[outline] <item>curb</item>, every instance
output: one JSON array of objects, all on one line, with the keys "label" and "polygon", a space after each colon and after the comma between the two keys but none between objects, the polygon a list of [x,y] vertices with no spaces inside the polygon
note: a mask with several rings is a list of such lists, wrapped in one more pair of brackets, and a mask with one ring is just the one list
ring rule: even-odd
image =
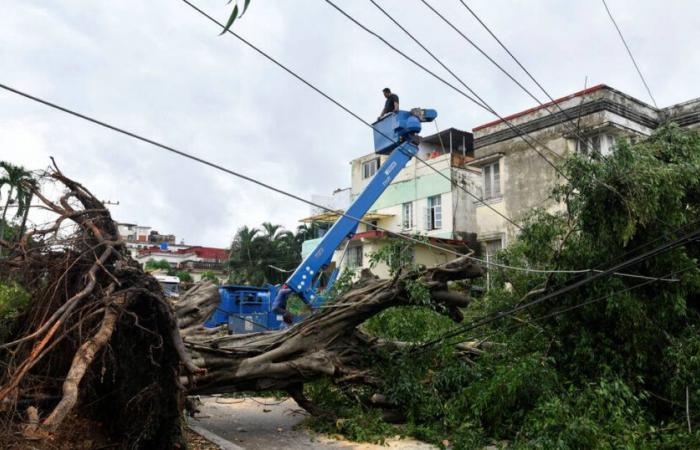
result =
[{"label": "curb", "polygon": [[237,445],[206,429],[199,425],[195,424],[192,420],[188,419],[187,422],[187,426],[194,432],[218,446],[223,450],[245,450],[244,448]]}]

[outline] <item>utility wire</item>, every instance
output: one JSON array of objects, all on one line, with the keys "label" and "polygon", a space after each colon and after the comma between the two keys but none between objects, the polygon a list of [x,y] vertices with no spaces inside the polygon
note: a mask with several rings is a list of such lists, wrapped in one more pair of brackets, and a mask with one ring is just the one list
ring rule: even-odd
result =
[{"label": "utility wire", "polygon": [[475,321],[447,332],[438,338],[429,341],[420,346],[421,349],[438,343],[472,329],[491,323],[529,308],[548,300],[562,295],[599,279],[609,276],[618,271],[637,263],[653,257],[694,240],[700,236],[700,229],[695,230],[669,242],[663,244],[641,255],[631,258],[608,269],[597,273],[587,278],[561,288],[532,301],[512,308],[507,310],[489,314]]},{"label": "utility wire", "polygon": [[[260,186],[309,205],[350,219],[405,240],[459,256],[464,256],[472,260],[485,264],[490,265],[490,262],[454,251],[448,248],[440,246],[377,226],[371,223],[308,200],[243,174],[224,167],[175,148],[89,116],[21,91],[3,83],[0,83],[0,88],[52,108],[146,143],[245,180]],[[241,37],[229,30],[229,32],[273,62],[336,105],[373,128],[370,124],[366,122],[354,113],[313,85],[257,48]],[[521,270],[529,272],[549,273],[549,271],[500,265],[500,267],[515,270]],[[183,1],[222,27],[222,25],[186,0]],[[561,273],[581,273],[578,271],[554,271]],[[618,274],[624,276],[640,277],[639,275],[627,274]],[[591,271],[591,268],[584,271]]]},{"label": "utility wire", "polygon": [[[370,128],[381,134],[389,140],[393,140],[392,138],[376,129],[368,122],[323,91],[306,80],[262,50],[257,47],[236,33],[229,29],[228,33],[232,35],[270,61],[319,94]],[[462,190],[476,200],[481,202],[495,213],[519,229],[523,229],[510,218],[505,215],[468,190],[424,160],[417,155],[413,157],[423,163],[442,177],[448,180],[454,186]],[[203,16],[223,29],[224,25],[202,10],[188,0],[181,0],[186,4]]]},{"label": "utility wire", "polygon": [[[464,0],[458,0],[467,10],[492,37],[499,45],[537,86],[546,96],[550,101],[564,116],[567,120],[566,123],[570,130],[573,130],[579,140],[587,146],[589,143],[582,137],[579,126],[574,126],[571,122],[573,119],[567,113],[542,85],[509,49],[482,20],[467,4]],[[484,52],[470,40],[468,41],[483,54]],[[546,106],[538,101],[539,104],[552,114],[554,113],[549,111]],[[492,59],[485,55],[492,63]],[[496,65],[503,71],[500,65]],[[452,26],[454,30],[457,27]],[[583,95],[582,100],[583,103]]]},{"label": "utility wire", "polygon": [[360,22],[330,0],[324,0],[330,5],[349,20],[365,31],[379,40],[394,51],[442,83],[469,100],[476,105],[484,109],[493,114],[514,132],[563,178],[568,181],[570,181],[567,176],[532,143],[530,139],[554,155],[560,156],[547,146],[518,128],[508,120],[497,113],[491,108],[486,107],[481,97],[477,96],[472,89],[468,89],[476,98],[473,97],[438,75],[399,49],[389,42],[383,37]]},{"label": "utility wire", "polygon": [[[272,57],[237,34],[229,29],[228,32],[254,50],[301,81],[312,89],[356,118],[373,129],[374,127],[327,94],[276,60]],[[465,192],[481,202],[519,229],[523,229],[519,225],[499,212],[469,191],[455,183],[454,181],[447,177],[430,164],[425,161],[417,155],[413,156],[436,172],[449,180],[455,185],[459,187]],[[552,270],[538,269],[534,269],[503,265],[478,258],[470,257],[468,258],[486,265],[494,266],[506,269],[537,273],[552,273]],[[182,0],[196,11],[220,27],[225,28],[222,24],[202,10],[197,7],[187,0]],[[566,270],[554,271],[554,273],[587,273],[594,272],[596,269],[583,269],[581,270]],[[630,274],[616,273],[616,275],[623,276],[629,276],[637,278],[648,278],[656,280],[656,278]],[[437,58],[416,39],[412,37],[409,32],[410,36],[430,54],[435,58]],[[382,231],[393,233],[380,227],[372,225],[375,228]],[[391,141],[393,139],[375,129],[378,132]],[[465,255],[455,252],[450,252],[459,256],[465,256]],[[432,246],[435,248],[447,251],[445,248]],[[489,111],[498,116],[491,108]],[[453,76],[459,80],[458,76],[453,74]],[[331,3],[331,5],[338,9],[336,6]],[[663,280],[666,281],[677,281],[675,280]],[[396,21],[395,23],[403,29]],[[399,236],[406,236],[402,234]]]},{"label": "utility wire", "polygon": [[[434,59],[473,94],[482,103],[474,102],[474,98],[464,95],[469,99],[476,104],[495,115],[523,140],[546,162],[565,180],[570,182],[569,178],[528,140],[523,136],[527,135],[537,143],[551,153],[556,155],[556,153],[544,144],[525,133],[518,127],[489,107],[482,97],[481,97],[468,86],[452,71],[447,67],[409,32],[374,2],[371,2],[376,6]],[[461,94],[465,93],[456,88],[451,84],[432,72],[410,57],[396,48],[385,39],[362,24],[338,7],[329,0],[324,0],[350,20],[369,33],[376,37],[392,49],[419,67]],[[459,33],[502,70],[505,70],[494,61],[477,46],[467,37],[439,13],[423,0],[422,1],[429,7],[440,17],[447,22]],[[620,197],[621,195],[608,185],[597,179],[593,180]],[[579,138],[587,147],[589,144],[586,140]],[[545,106],[546,110],[551,113]],[[511,78],[510,74],[506,73]]]},{"label": "utility wire", "polygon": [[[466,257],[471,260],[488,265],[493,263],[469,255],[457,252],[447,247],[435,245],[429,242],[389,230],[375,225],[370,222],[349,215],[343,212],[334,210],[328,207],[306,199],[243,174],[170,146],[119,127],[40,98],[0,82],[0,88],[28,99],[84,120],[159,148],[242,179],[306,204],[350,219],[381,231],[398,238],[429,247],[460,257]],[[520,268],[498,264],[500,267],[531,272],[538,269]],[[627,274],[619,274],[623,276],[641,277],[639,275]],[[548,273],[545,271],[537,271],[541,273]],[[570,273],[578,273],[577,270]]]},{"label": "utility wire", "polygon": [[658,106],[642,73],[627,43],[607,4],[605,0],[602,0],[603,5],[619,36],[624,45],[627,52],[645,88],[655,107],[658,108]]},{"label": "utility wire", "polygon": [[434,244],[380,227],[362,219],[353,217],[344,213],[303,198],[299,196],[256,179],[183,151],[127,130],[40,98],[14,88],[0,82],[0,88],[44,105],[103,127],[178,155],[250,182],[306,204],[350,219],[384,232],[396,237],[459,256],[464,256],[478,261],[478,259]]},{"label": "utility wire", "polygon": [[480,53],[495,66],[514,83],[530,97],[542,106],[542,102],[529,90],[506,70],[496,61],[476,44],[467,36],[447,19],[425,0],[420,1],[427,6],[430,10],[440,18],[470,44]]},{"label": "utility wire", "polygon": [[[655,282],[655,280],[651,279],[641,283],[589,300],[568,307],[562,308],[550,313],[528,320],[523,320],[518,323],[506,328],[500,331],[507,332],[519,328],[529,324],[532,325],[539,321],[565,314],[574,310],[582,308],[591,304],[609,299],[621,294],[635,290]],[[657,280],[669,277],[675,277],[694,268],[697,268],[697,263],[685,268],[669,272]],[[455,341],[447,342],[448,345],[453,345],[460,342],[483,338],[494,333],[488,332]]]}]

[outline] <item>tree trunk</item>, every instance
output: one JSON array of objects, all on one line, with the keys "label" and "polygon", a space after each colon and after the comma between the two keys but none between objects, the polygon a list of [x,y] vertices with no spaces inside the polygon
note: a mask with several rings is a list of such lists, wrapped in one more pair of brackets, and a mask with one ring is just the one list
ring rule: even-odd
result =
[{"label": "tree trunk", "polygon": [[[70,428],[80,419],[98,423],[119,448],[171,449],[182,445],[181,418],[185,394],[201,394],[277,390],[286,391],[304,408],[313,414],[327,414],[303,396],[303,384],[328,376],[337,385],[361,384],[375,389],[379,395],[384,382],[367,362],[382,357],[386,350],[404,349],[406,344],[383,341],[362,331],[363,322],[391,306],[416,306],[406,286],[419,281],[431,294],[427,306],[459,322],[462,318],[460,309],[469,303],[468,296],[448,290],[448,282],[480,277],[483,270],[466,257],[434,268],[411,271],[388,281],[367,274],[349,291],[292,327],[284,330],[228,336],[219,329],[206,329],[202,325],[219,305],[218,287],[209,281],[197,285],[172,304],[166,300],[156,280],[132,260],[106,207],[81,185],[67,178],[57,170],[46,178],[60,184],[61,191],[68,191],[57,201],[50,200],[34,186],[33,195],[58,217],[53,224],[27,232],[0,263],[0,277],[18,280],[31,295],[30,306],[14,323],[9,341],[0,344],[0,423],[9,423],[25,416],[30,420],[19,428],[34,438],[48,436],[62,442],[90,431],[85,427]],[[72,221],[77,231],[61,243],[55,235],[65,221]],[[394,419],[401,416],[400,411],[392,411]],[[0,432],[0,449],[4,445]]]},{"label": "tree trunk", "polygon": [[[8,197],[5,206],[3,210],[2,216],[0,219],[0,240],[4,240],[4,234],[6,226],[6,216],[8,208],[12,198],[13,191],[13,187],[11,185],[8,193]],[[0,246],[0,254],[2,254],[3,250]]]},{"label": "tree trunk", "polygon": [[16,238],[17,243],[24,234],[26,229],[26,225],[32,202],[33,198],[33,193],[29,193],[27,204],[25,209],[23,213],[23,216],[20,228]]},{"label": "tree trunk", "polygon": [[482,276],[482,270],[467,258],[461,258],[435,268],[405,274],[393,280],[367,279],[344,295],[289,329],[250,334],[212,337],[214,331],[201,327],[202,317],[206,318],[218,303],[218,293],[203,285],[184,296],[175,306],[181,332],[192,361],[207,372],[185,381],[189,394],[210,394],[236,391],[295,390],[305,383],[327,376],[337,383],[379,386],[380,381],[362,356],[393,345],[362,332],[361,326],[367,319],[390,307],[413,304],[405,287],[407,282],[419,281],[430,289],[432,307],[456,321],[461,321],[462,315],[459,308],[468,305],[469,299],[465,294],[448,291],[447,281],[470,279]]}]

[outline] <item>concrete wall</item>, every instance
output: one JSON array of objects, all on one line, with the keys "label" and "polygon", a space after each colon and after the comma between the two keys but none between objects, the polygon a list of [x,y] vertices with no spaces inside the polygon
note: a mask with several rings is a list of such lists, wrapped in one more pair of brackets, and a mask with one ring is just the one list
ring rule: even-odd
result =
[{"label": "concrete wall", "polygon": [[[414,263],[432,267],[438,264],[442,264],[454,259],[454,254],[422,245],[416,245],[414,248]],[[351,246],[362,245],[363,250],[363,268],[370,268],[370,256],[387,244],[387,240],[382,238],[366,238],[350,243]],[[370,270],[376,275],[385,279],[390,277],[389,268],[385,263],[381,262]],[[338,251],[334,254],[333,261],[339,261],[342,251]],[[341,265],[341,271],[348,267],[346,258]],[[359,267],[355,273],[359,275]]]},{"label": "concrete wall", "polygon": [[[503,236],[506,244],[516,237],[517,228],[498,215],[490,207],[519,223],[536,208],[542,208],[552,211],[562,210],[563,206],[550,198],[551,191],[559,183],[564,182],[553,167],[503,122],[475,129],[475,161],[471,164],[477,169],[498,159],[499,166],[501,197],[490,200],[476,206],[476,227],[479,239],[483,240]],[[511,124],[528,133],[527,137],[545,157],[558,167],[577,147],[577,136],[599,135],[604,143],[600,151],[610,151],[607,142],[626,135],[649,135],[659,123],[660,115],[656,109],[625,94],[608,87],[599,87],[592,92],[582,96],[568,98],[558,105],[564,112],[553,106],[549,106],[549,111],[544,108],[518,115],[510,119]],[[567,117],[573,120],[567,122]]]}]

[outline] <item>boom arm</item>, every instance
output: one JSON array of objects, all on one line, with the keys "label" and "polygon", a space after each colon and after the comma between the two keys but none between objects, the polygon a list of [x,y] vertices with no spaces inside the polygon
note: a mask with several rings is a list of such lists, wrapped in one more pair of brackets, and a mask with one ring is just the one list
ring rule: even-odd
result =
[{"label": "boom arm", "polygon": [[357,231],[358,220],[363,217],[400,171],[418,151],[416,134],[421,130],[420,122],[432,121],[438,114],[433,110],[412,110],[411,112],[401,111],[391,115],[374,124],[375,132],[375,152],[381,154],[391,153],[362,192],[353,202],[343,216],[339,218],[314,249],[302,262],[285,283],[308,303],[313,302],[317,297],[315,279],[320,271],[330,264],[334,252],[343,241]]}]

